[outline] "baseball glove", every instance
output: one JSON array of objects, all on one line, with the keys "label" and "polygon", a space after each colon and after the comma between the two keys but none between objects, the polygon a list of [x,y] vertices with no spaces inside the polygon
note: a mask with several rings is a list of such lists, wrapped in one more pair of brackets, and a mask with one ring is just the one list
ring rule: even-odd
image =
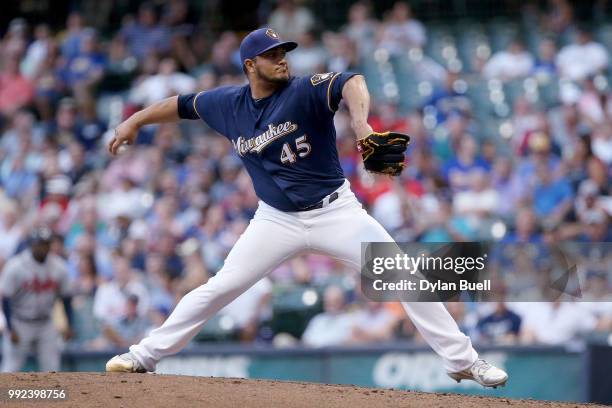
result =
[{"label": "baseball glove", "polygon": [[404,153],[410,141],[410,136],[401,133],[391,132],[378,133],[380,132],[374,132],[357,141],[359,151],[362,155],[365,169],[370,172],[385,174],[396,176],[400,175],[405,166],[404,161]]}]

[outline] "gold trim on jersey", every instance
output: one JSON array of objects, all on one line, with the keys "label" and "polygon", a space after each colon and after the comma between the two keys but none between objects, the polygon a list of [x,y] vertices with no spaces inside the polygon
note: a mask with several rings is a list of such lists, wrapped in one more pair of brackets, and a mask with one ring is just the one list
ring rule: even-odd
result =
[{"label": "gold trim on jersey", "polygon": [[205,91],[200,91],[202,92],[197,93],[194,98],[193,101],[193,108],[196,113],[201,120],[201,116],[197,110],[196,105],[197,98]]},{"label": "gold trim on jersey", "polygon": [[336,111],[331,108],[330,94],[331,88],[335,79],[340,75],[340,71],[333,76],[329,82],[327,92],[327,101],[328,107],[331,112],[335,112]]}]

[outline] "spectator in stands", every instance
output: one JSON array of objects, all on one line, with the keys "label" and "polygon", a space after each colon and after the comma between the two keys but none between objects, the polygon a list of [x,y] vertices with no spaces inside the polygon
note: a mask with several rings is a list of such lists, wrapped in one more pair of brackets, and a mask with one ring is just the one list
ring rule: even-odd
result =
[{"label": "spectator in stands", "polygon": [[533,192],[533,201],[535,213],[545,227],[553,227],[557,226],[565,219],[572,207],[573,199],[573,193],[570,185],[563,176],[555,180],[546,164],[539,163],[536,170],[538,182]]},{"label": "spectator in stands", "polygon": [[514,229],[504,237],[504,242],[513,243],[536,243],[541,242],[541,236],[538,232],[538,223],[534,210],[528,207],[520,207],[516,213],[516,216],[514,222]]},{"label": "spectator in stands", "polygon": [[60,34],[62,38],[61,45],[61,54],[67,60],[76,57],[80,52],[83,39],[85,36],[86,29],[84,25],[82,13],[73,10],[68,16],[66,22],[66,28],[65,32]]},{"label": "spectator in stands", "polygon": [[20,109],[28,105],[33,101],[34,93],[34,86],[32,81],[21,73],[20,68],[20,60],[18,55],[6,55],[4,59],[2,72],[0,72],[0,123],[14,115]]},{"label": "spectator in stands", "polygon": [[353,313],[351,317],[352,323],[352,328],[350,340],[351,343],[378,343],[391,340],[395,329],[399,321],[398,317],[385,307],[385,302],[366,301],[363,308]]},{"label": "spectator in stands", "polygon": [[269,279],[265,278],[258,282],[220,311],[220,315],[230,317],[239,333],[239,339],[244,342],[250,342],[257,338],[259,326],[262,321],[269,320],[272,314],[271,306],[272,290],[272,284]]},{"label": "spectator in stands", "polygon": [[356,45],[358,54],[366,56],[373,52],[376,46],[376,35],[379,23],[371,17],[371,5],[365,1],[360,1],[350,5],[348,16],[348,23],[342,30],[350,39]]},{"label": "spectator in stands", "polygon": [[474,182],[474,177],[479,173],[488,174],[490,171],[490,167],[478,154],[478,146],[472,136],[465,135],[461,140],[455,157],[444,164],[444,175],[453,191],[458,191],[468,189]]},{"label": "spectator in stands", "polygon": [[137,308],[139,316],[147,316],[149,304],[148,292],[146,288],[143,284],[136,276],[131,268],[128,260],[124,257],[120,255],[116,255],[113,264],[113,280],[103,283],[96,292],[94,300],[93,311],[96,318],[105,323],[111,325],[116,324],[126,316],[127,305],[129,296],[134,295],[139,298]]},{"label": "spectator in stands", "polygon": [[314,16],[308,8],[296,5],[295,0],[278,0],[276,9],[271,14],[268,21],[268,25],[277,31],[282,38],[287,41],[292,40],[297,41],[301,35],[313,29],[315,22]]},{"label": "spectator in stands", "polygon": [[315,73],[324,72],[327,57],[325,49],[321,46],[316,37],[316,34],[312,31],[308,31],[300,35],[298,42],[300,45],[295,51],[287,55],[288,62],[291,64],[293,74],[297,76],[307,75],[311,75]]},{"label": "spectator in stands", "polygon": [[65,65],[61,69],[60,76],[65,86],[70,89],[79,105],[85,105],[89,107],[94,104],[93,95],[97,86],[103,77],[106,66],[106,56],[99,51],[99,46],[97,35],[93,29],[86,29],[81,36],[81,41],[79,51],[66,61]]},{"label": "spectator in stands", "polygon": [[513,176],[514,165],[511,157],[502,156],[498,156],[493,165],[493,170],[491,175],[492,179],[492,186],[497,192],[498,196],[502,198],[498,203],[496,210],[497,213],[504,218],[509,218],[516,212],[522,193],[521,180]]},{"label": "spectator in stands", "polygon": [[139,8],[136,22],[132,18],[124,17],[121,34],[127,42],[130,50],[133,55],[137,57],[139,61],[142,61],[152,53],[164,53],[170,50],[170,33],[167,27],[159,24],[155,8],[152,3],[142,3]]},{"label": "spectator in stands", "polygon": [[324,297],[324,312],[313,317],[302,336],[302,340],[305,345],[313,347],[319,347],[345,344],[351,339],[352,333],[352,319],[345,309],[346,305],[345,295],[342,289],[337,286],[330,286],[325,290]]},{"label": "spectator in stands", "polygon": [[477,324],[478,342],[500,345],[498,344],[513,344],[517,342],[521,326],[521,317],[508,308],[505,302],[499,302],[495,304],[495,311],[479,320]]},{"label": "spectator in stands", "polygon": [[33,79],[37,77],[39,73],[44,61],[49,53],[53,41],[51,37],[50,27],[46,24],[38,24],[34,31],[34,40],[28,47],[25,55],[21,63],[21,70],[24,75],[25,76]]},{"label": "spectator in stands", "polygon": [[130,294],[125,304],[125,310],[121,319],[117,322],[111,325],[106,324],[103,328],[103,333],[113,347],[117,348],[124,348],[141,340],[144,336],[150,324],[146,317],[140,314],[138,305],[139,301],[138,295]]},{"label": "spectator in stands", "polygon": [[345,34],[325,33],[324,35],[325,39],[324,41],[328,56],[326,63],[327,71],[332,72],[342,72],[355,70],[359,69],[359,62],[360,55],[357,50],[357,44]]},{"label": "spectator in stands", "polygon": [[569,29],[571,28],[573,21],[573,10],[569,0],[548,0],[548,10],[543,16],[542,20],[544,27],[557,35],[565,33]]},{"label": "spectator in stands", "polygon": [[147,78],[140,82],[131,90],[130,97],[131,102],[141,106],[147,106],[156,101],[178,94],[186,94],[195,91],[196,85],[196,80],[189,75],[177,71],[177,65],[175,60],[171,58],[165,58],[160,61],[158,73]]},{"label": "spectator in stands", "polygon": [[453,209],[456,214],[466,216],[472,222],[481,226],[483,221],[491,217],[497,213],[499,204],[504,198],[490,185],[489,176],[482,172],[477,172],[472,177],[470,185],[464,190],[458,191],[455,195],[453,203]]},{"label": "spectator in stands", "polygon": [[556,63],[561,76],[572,80],[579,81],[596,74],[607,68],[609,61],[609,57],[608,52],[603,45],[594,41],[590,32],[583,27],[578,30],[576,37],[576,41],[572,44],[567,45],[561,49],[556,58]]},{"label": "spectator in stands", "polygon": [[20,213],[19,208],[16,202],[11,200],[5,200],[0,208],[0,266],[3,266],[5,261],[14,255],[19,244],[24,237],[25,227],[22,220],[19,217]]},{"label": "spectator in stands", "polygon": [[213,46],[209,67],[212,68],[212,72],[219,78],[219,81],[226,80],[234,76],[242,75],[241,66],[235,63],[234,57],[238,48],[238,40],[235,33],[229,31],[222,33],[219,39]]},{"label": "spectator in stands", "polygon": [[557,49],[555,42],[549,38],[545,38],[538,45],[538,54],[535,60],[533,68],[531,73],[541,82],[545,82],[552,79],[552,77],[557,74],[557,68],[555,60]]},{"label": "spectator in stands", "polygon": [[446,76],[443,86],[437,86],[429,99],[424,105],[424,107],[431,107],[435,108],[436,119],[438,123],[444,123],[451,113],[457,113],[465,116],[471,112],[471,105],[469,100],[464,94],[457,91],[457,84],[460,79],[458,72],[449,71]]},{"label": "spectator in stands", "polygon": [[499,51],[491,56],[491,57],[484,66],[482,72],[483,76],[488,79],[497,79],[503,81],[507,81],[524,77],[530,74],[534,67],[534,61],[532,56],[525,48],[523,43],[517,40],[513,40],[509,45],[506,50]]},{"label": "spectator in stands", "polygon": [[426,34],[425,29],[421,22],[417,20],[413,17],[412,9],[408,3],[399,1],[395,3],[389,12],[381,28],[379,46],[386,49],[393,55],[398,55],[413,47],[423,48],[426,42]]},{"label": "spectator in stands", "polygon": [[86,349],[104,348],[108,344],[100,338],[102,334],[100,325],[93,312],[94,298],[99,285],[99,281],[94,255],[90,253],[85,255],[80,256],[77,264],[78,274],[74,284],[73,308],[75,337],[74,342]]},{"label": "spectator in stands", "polygon": [[[592,135],[591,148],[595,157],[596,157],[608,166],[612,166],[612,130],[609,124],[599,126],[593,131]],[[608,106],[610,106],[610,102],[608,100]]]},{"label": "spectator in stands", "polygon": [[23,154],[35,149],[41,149],[44,141],[44,133],[41,128],[36,122],[35,116],[28,110],[21,109],[15,113],[11,119],[10,125],[2,135],[0,139],[0,146],[1,152],[0,156],[9,158],[19,154]]},{"label": "spectator in stands", "polygon": [[598,328],[598,322],[596,318],[578,303],[563,301],[556,301],[552,302],[536,302],[532,303],[522,311],[523,322],[521,328],[520,339],[523,344],[532,344],[559,345],[577,341],[585,334]]}]

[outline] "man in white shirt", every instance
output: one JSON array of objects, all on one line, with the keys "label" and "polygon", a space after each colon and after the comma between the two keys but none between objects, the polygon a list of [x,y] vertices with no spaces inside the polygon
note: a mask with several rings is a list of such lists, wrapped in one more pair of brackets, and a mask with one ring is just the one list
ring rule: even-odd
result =
[{"label": "man in white shirt", "polygon": [[177,71],[177,66],[175,60],[171,58],[164,58],[159,65],[158,74],[149,77],[145,79],[133,88],[130,94],[130,101],[140,105],[147,106],[161,99],[177,94],[193,92],[195,89],[197,81],[189,75]]},{"label": "man in white shirt", "polygon": [[592,40],[591,34],[584,28],[579,30],[577,34],[576,43],[568,45],[562,48],[557,56],[556,61],[561,77],[565,77],[577,81],[582,80],[589,76],[599,72],[608,66],[608,53],[604,46]]},{"label": "man in white shirt", "polygon": [[510,80],[527,76],[532,70],[534,66],[534,60],[531,54],[526,50],[521,42],[515,40],[508,46],[507,50],[499,51],[492,56],[483,67],[483,75],[488,79],[498,79],[504,81]]},{"label": "man in white shirt", "polygon": [[114,280],[103,284],[97,290],[94,298],[93,311],[95,317],[106,324],[112,325],[118,323],[125,315],[128,299],[130,295],[134,295],[138,297],[138,312],[139,316],[146,316],[149,310],[149,295],[145,286],[139,281],[135,279],[127,258],[121,256],[117,256],[114,261]]},{"label": "man in white shirt", "polygon": [[317,315],[311,320],[302,336],[302,340],[306,346],[319,347],[339,345],[346,343],[351,339],[353,326],[353,319],[345,310],[345,295],[341,288],[334,286],[329,286],[324,293],[324,312]]},{"label": "man in white shirt", "polygon": [[576,303],[556,301],[554,302],[535,302],[530,304],[529,307],[524,309],[522,314],[523,324],[521,331],[521,342],[526,343],[534,343],[550,345],[561,345],[573,341],[578,340],[580,336],[596,329],[598,325],[597,319],[585,308]]}]

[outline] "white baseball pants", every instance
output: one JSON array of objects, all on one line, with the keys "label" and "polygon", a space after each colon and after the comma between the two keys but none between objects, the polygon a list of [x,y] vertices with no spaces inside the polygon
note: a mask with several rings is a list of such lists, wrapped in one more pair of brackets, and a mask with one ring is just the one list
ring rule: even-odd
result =
[{"label": "white baseball pants", "polygon": [[[177,353],[196,335],[208,319],[283,262],[304,251],[315,251],[339,259],[355,270],[360,272],[361,242],[393,242],[392,238],[376,220],[367,214],[350,189],[349,182],[345,181],[338,191],[340,197],[324,208],[300,212],[282,212],[260,201],[256,214],[229,254],[220,271],[206,283],[184,296],[162,326],[154,330],[138,344],[130,347],[130,351],[149,371],[154,371],[157,362],[163,357]],[[460,332],[459,328],[442,303],[428,303],[404,302],[403,306],[418,330],[434,351],[442,357],[447,372],[456,372],[468,368],[478,358],[469,338]]]},{"label": "white baseball pants", "polygon": [[25,322],[13,317],[12,323],[13,328],[17,333],[19,337],[19,342],[15,344],[11,342],[9,333],[3,334],[2,361],[2,372],[18,372],[22,370],[26,362],[29,353],[35,348],[38,361],[38,369],[43,372],[60,370],[61,356],[61,347],[59,335],[51,319],[40,322]]}]

